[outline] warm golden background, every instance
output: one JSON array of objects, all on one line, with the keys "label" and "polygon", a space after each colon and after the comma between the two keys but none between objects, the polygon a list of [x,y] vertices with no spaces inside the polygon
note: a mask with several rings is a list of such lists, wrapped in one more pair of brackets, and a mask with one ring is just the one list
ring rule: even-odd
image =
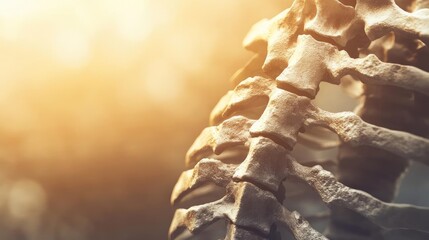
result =
[{"label": "warm golden background", "polygon": [[169,203],[170,192],[184,165],[185,152],[197,135],[207,123],[210,110],[229,87],[228,78],[252,56],[241,48],[241,41],[252,24],[265,17],[270,17],[288,6],[290,1],[275,0],[70,0],[0,0],[0,239],[13,240],[165,240],[172,213]]},{"label": "warm golden background", "polygon": [[239,0],[179,0],[0,0],[0,239],[13,240],[124,240],[133,239],[164,240],[172,214],[169,204],[170,192],[184,166],[184,154],[195,137],[207,123],[209,111],[230,86],[228,80],[231,74],[245,63],[251,54],[241,49],[241,40],[252,24],[261,18],[273,16],[287,5],[287,1]]}]

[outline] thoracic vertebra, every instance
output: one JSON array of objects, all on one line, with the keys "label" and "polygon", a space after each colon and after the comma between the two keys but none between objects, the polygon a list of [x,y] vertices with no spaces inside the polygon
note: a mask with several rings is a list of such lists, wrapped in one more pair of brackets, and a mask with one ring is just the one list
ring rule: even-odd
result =
[{"label": "thoracic vertebra", "polygon": [[[216,185],[224,189],[223,197],[215,201],[176,210],[170,229],[170,238],[211,239],[207,236],[198,237],[206,227],[223,218],[229,223],[224,239],[282,239],[280,228],[289,229],[295,239],[382,239],[384,230],[408,230],[410,238],[418,235],[422,239],[429,236],[429,209],[411,205],[390,203],[400,176],[407,168],[409,160],[429,164],[428,109],[424,107],[429,95],[429,49],[429,13],[428,0],[398,1],[403,10],[392,0],[364,0],[348,1],[326,0],[296,0],[291,7],[272,19],[258,22],[243,41],[246,48],[256,53],[255,57],[232,77],[235,89],[227,93],[213,110],[210,119],[212,126],[204,129],[187,153],[186,164],[193,169],[184,172],[173,190],[172,203],[178,204],[195,190],[206,185]],[[299,179],[311,187],[331,210],[331,222],[326,237],[312,228],[297,211],[290,212],[283,204],[286,189],[282,183],[289,178]],[[302,138],[301,133],[313,126],[325,127],[336,133],[342,142],[339,153],[338,178],[320,166],[307,166],[294,159],[292,152],[297,142],[321,148],[331,145],[315,140]],[[322,81],[339,84],[344,76],[350,76],[366,85],[357,114],[350,112],[330,113],[312,104]]]}]

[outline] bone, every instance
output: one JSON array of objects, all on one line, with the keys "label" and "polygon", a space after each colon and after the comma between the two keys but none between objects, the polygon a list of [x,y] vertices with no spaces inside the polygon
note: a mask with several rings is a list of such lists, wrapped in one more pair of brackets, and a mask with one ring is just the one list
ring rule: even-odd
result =
[{"label": "bone", "polygon": [[263,114],[252,126],[250,130],[252,136],[264,136],[272,139],[286,148],[292,148],[296,144],[298,132],[302,127],[307,114],[307,109],[310,105],[310,98],[299,96],[281,89],[275,89],[270,96],[269,102]]},{"label": "bone", "polygon": [[332,40],[337,44],[342,47],[346,46],[348,42],[359,35],[363,37],[358,29],[363,28],[364,23],[356,16],[356,12],[354,8],[350,6],[347,6],[336,0],[315,0],[309,1],[313,6],[316,15],[310,20],[305,23],[304,32],[312,33]]},{"label": "bone", "polygon": [[237,165],[231,164],[225,164],[220,161],[213,159],[203,159],[191,170],[186,171],[182,173],[180,177],[173,190],[171,198],[171,202],[173,205],[177,203],[187,194],[193,190],[197,188],[206,184],[213,183],[217,185],[222,187],[226,187],[230,181],[234,173],[234,171]]},{"label": "bone", "polygon": [[287,209],[283,207],[282,209],[283,213],[283,217],[280,217],[280,221],[288,226],[292,232],[296,240],[306,240],[310,239],[317,240],[327,240],[327,238],[320,233],[313,229],[310,225],[297,211],[291,212]]},{"label": "bone", "polygon": [[237,181],[246,181],[254,183],[273,192],[278,192],[281,183],[286,177],[286,158],[288,155],[288,151],[268,138],[259,137],[253,139],[250,145],[249,152],[246,159],[239,165],[234,174],[233,178]]},{"label": "bone", "polygon": [[233,92],[229,101],[226,105],[224,109],[223,116],[228,116],[234,112],[239,110],[251,107],[257,105],[261,102],[263,103],[268,100],[268,97],[275,86],[275,81],[267,78],[257,76],[255,77],[248,78],[237,85]]},{"label": "bone", "polygon": [[251,59],[244,67],[235,72],[233,76],[231,77],[230,82],[232,82],[233,86],[237,86],[240,82],[250,77],[260,76],[263,77],[268,78],[268,75],[265,74],[262,69],[262,66],[265,60],[266,55],[265,53],[263,54],[257,54],[253,57]]},{"label": "bone", "polygon": [[233,91],[228,91],[219,101],[213,109],[210,114],[210,118],[209,116],[210,121],[210,125],[213,126],[221,124],[224,120],[226,120],[223,115],[223,114],[229,103],[231,98],[234,93]]},{"label": "bone", "polygon": [[414,3],[414,10],[424,9],[425,8],[429,8],[429,1],[427,0],[416,0]]},{"label": "bone", "polygon": [[186,157],[186,162],[188,166],[192,166],[201,159],[200,158],[209,156],[213,154],[219,154],[223,152],[226,148],[230,148],[236,146],[247,146],[250,138],[251,138],[248,130],[253,122],[253,121],[241,116],[235,116],[225,121],[217,126],[205,128],[195,141],[188,151]]},{"label": "bone", "polygon": [[[350,75],[366,84],[397,86],[429,95],[429,73],[412,66],[381,62],[376,56],[371,54],[364,58],[360,59],[354,59],[349,57],[346,51],[340,51],[334,46],[328,43],[318,41],[308,35],[300,35],[298,39],[296,50],[290,59],[289,65],[276,79],[281,86],[283,84],[290,85],[306,93],[307,97],[314,98],[318,91],[320,83],[324,81],[335,84],[339,84],[342,77]],[[310,64],[311,68],[307,68]]]},{"label": "bone", "polygon": [[[371,54],[364,58],[358,59],[353,59],[349,58],[344,54],[338,55],[336,60],[330,62],[328,67],[334,79],[338,79],[346,75],[351,75],[366,84],[384,85],[391,86],[395,86],[429,95],[429,73],[418,68],[411,66],[389,63],[385,63],[379,60],[375,55]],[[337,64],[333,63],[337,61]]]},{"label": "bone", "polygon": [[[231,236],[244,234],[244,236],[251,233],[240,230],[247,229],[252,230],[255,239],[267,239],[271,229],[271,225],[277,222],[283,223],[290,227],[293,233],[298,240],[311,239],[326,239],[319,233],[313,229],[311,227],[306,220],[296,213],[291,213],[279,203],[271,192],[262,190],[251,183],[244,182],[230,184],[228,192],[225,197],[217,201],[192,207],[188,209],[180,209],[176,210],[170,229],[170,238],[174,239],[182,233],[186,229],[193,233],[197,233],[216,221],[226,217],[234,226],[239,226],[240,233],[236,233],[237,227],[230,229],[226,239],[231,239]],[[265,203],[261,207],[256,207],[261,202]],[[256,217],[260,221],[253,221]]]},{"label": "bone", "polygon": [[237,85],[233,91],[228,91],[228,93],[220,100],[211,113],[210,119],[211,125],[219,124],[225,120],[229,118],[235,113],[240,112],[240,110],[245,110],[256,106],[265,107],[267,101],[270,94],[272,90],[275,86],[275,81],[271,79],[259,76],[251,77],[244,80]]},{"label": "bone", "polygon": [[270,239],[266,236],[263,236],[256,233],[255,232],[248,229],[242,228],[234,224],[230,223],[228,229],[227,234],[225,238],[225,240],[234,240],[238,239],[255,240],[268,240]]},{"label": "bone", "polygon": [[[310,98],[314,98],[319,90],[319,84],[323,81],[327,81],[335,84],[339,84],[339,81],[334,81],[328,78],[326,63],[336,52],[336,47],[330,44],[318,41],[308,35],[302,35],[298,37],[298,41],[296,49],[290,59],[288,67],[283,70],[283,71],[276,79],[279,83],[280,87],[283,85],[290,85],[304,92]],[[311,65],[311,68],[307,67]]]},{"label": "bone", "polygon": [[429,140],[406,132],[392,130],[367,123],[354,113],[348,112],[332,113],[318,109],[311,119],[308,120],[308,123],[327,127],[331,129],[338,134],[342,141],[349,143],[355,146],[370,146],[385,150],[406,159],[420,162],[429,166]]},{"label": "bone", "polygon": [[[343,183],[367,192],[384,201],[393,201],[401,181],[409,164],[408,160],[378,148],[364,146],[354,147],[344,143],[339,150],[339,158],[338,179]],[[391,129],[411,132],[415,134],[424,135],[426,131],[416,123],[419,117],[415,114],[420,110],[413,110],[419,101],[415,98],[416,93],[408,90],[395,87],[379,85],[367,85],[361,100],[362,104],[356,112],[367,122]],[[398,64],[415,66],[427,71],[429,70],[425,65],[425,59],[424,47],[419,50],[420,41],[398,33],[391,33],[372,42],[369,48],[362,51],[361,57],[374,53],[381,60]],[[328,231],[334,239],[351,239],[356,237],[367,238],[372,235],[386,236],[385,232],[367,219],[342,207],[336,207],[332,213],[331,224]],[[402,0],[398,2],[405,11],[412,11],[412,7],[417,5],[411,0]],[[402,236],[395,235],[395,239],[415,239],[413,232],[408,230],[407,234]],[[391,239],[387,235],[385,239]]]},{"label": "bone", "polygon": [[267,54],[262,68],[266,74],[274,78],[287,66],[288,59],[292,54],[294,50],[294,46],[296,43],[296,38],[304,23],[304,18],[300,17],[305,9],[305,1],[295,1],[291,7],[269,20],[263,20],[254,26],[244,40],[244,47],[257,53],[265,53]]},{"label": "bone", "polygon": [[[264,191],[256,187],[250,183],[242,182],[230,185],[227,195],[223,198],[217,201],[197,206],[192,207],[188,209],[178,209],[175,214],[172,226],[170,230],[170,234],[173,238],[186,228],[193,233],[197,232],[214,222],[225,217],[230,220],[233,224],[249,229],[253,229],[263,236],[268,236],[271,225],[275,220],[275,211],[279,205],[275,197],[269,192]],[[257,202],[264,202],[265,208],[253,208]],[[261,221],[252,221],[256,217]]]},{"label": "bone", "polygon": [[[295,51],[296,39],[301,34],[313,34],[330,40],[339,46],[345,47],[349,43],[358,44],[354,47],[367,46],[366,35],[373,41],[392,32],[413,39],[419,39],[428,45],[429,41],[429,9],[420,9],[412,13],[406,12],[396,5],[393,0],[384,0],[380,1],[366,0],[358,0],[355,8],[347,6],[336,0],[295,0],[291,7],[271,19],[264,19],[253,26],[243,42],[245,48],[260,54],[267,54],[263,69],[270,77],[276,78],[288,65],[289,59]],[[428,4],[419,2],[417,6],[419,8]]]},{"label": "bone", "polygon": [[225,199],[222,199],[217,201],[201,205],[195,206],[188,209],[176,209],[169,231],[170,239],[175,239],[187,229],[193,234],[197,233],[202,230],[206,227],[220,219],[222,219],[225,211],[234,211],[233,206],[224,203]]},{"label": "bone", "polygon": [[364,92],[364,84],[360,81],[356,79],[349,75],[347,75],[343,77],[342,76],[340,86],[345,93],[352,98],[356,98],[356,99],[362,96]]},{"label": "bone", "polygon": [[[429,209],[411,205],[387,203],[390,198],[396,182],[378,185],[389,188],[386,193],[373,196],[366,192],[348,187],[338,181],[333,174],[319,167],[305,167],[292,158],[290,154],[298,141],[318,149],[336,147],[338,140],[324,141],[310,134],[299,134],[308,126],[315,125],[330,129],[337,134],[342,142],[349,145],[370,149],[373,157],[391,156],[390,161],[414,160],[429,165],[429,140],[423,137],[429,132],[424,101],[429,94],[429,76],[427,62],[427,45],[429,41],[429,17],[428,0],[400,1],[402,9],[391,0],[364,0],[348,1],[328,0],[296,0],[290,7],[271,19],[265,19],[254,25],[243,42],[244,48],[257,53],[246,65],[232,76],[231,80],[235,88],[227,93],[216,106],[210,117],[211,127],[205,128],[189,150],[186,157],[187,165],[195,168],[183,172],[173,191],[171,202],[175,204],[192,191],[207,184],[214,184],[226,189],[224,197],[216,201],[176,211],[170,230],[170,235],[173,239],[188,229],[195,236],[212,223],[225,218],[229,225],[225,239],[269,239],[274,224],[280,224],[290,229],[296,240],[328,239],[315,230],[296,212],[292,212],[282,206],[284,191],[283,181],[288,177],[301,179],[314,189],[325,204],[331,207],[333,218],[337,217],[336,209],[350,210],[362,216],[364,226],[373,226],[377,233],[379,226],[389,231],[400,231],[429,232]],[[322,110],[312,105],[311,100],[316,98],[321,81],[339,85],[344,78],[349,80],[348,91],[355,97],[364,96],[365,101],[358,110],[366,116],[378,116],[384,127],[367,123],[355,114],[348,112],[333,113]],[[379,101],[387,103],[398,107],[378,115],[366,104]],[[220,156],[237,146],[247,157],[233,155],[234,161],[227,162]],[[337,228],[334,237],[354,239],[357,235]],[[415,128],[401,128],[403,122],[417,124],[420,136],[405,132]],[[395,176],[405,169],[407,161],[398,168]],[[326,163],[312,159],[305,163]],[[383,62],[387,59],[394,59],[393,63]],[[396,130],[387,129],[392,125]]]},{"label": "bone", "polygon": [[325,150],[335,148],[339,146],[340,145],[340,141],[336,140],[326,139],[324,137],[315,135],[313,134],[309,134],[305,132],[298,135],[298,143],[300,143],[304,145],[305,146],[312,148],[316,150]]},{"label": "bone", "polygon": [[295,159],[290,162],[290,173],[300,178],[305,181],[317,191],[324,202],[329,205],[336,205],[346,207],[363,215],[380,226],[387,229],[411,229],[423,231],[429,231],[429,208],[419,207],[406,204],[385,203],[362,191],[352,189],[338,182],[332,174],[321,167],[317,166],[311,168],[300,165]]},{"label": "bone", "polygon": [[391,32],[396,34],[403,35],[411,39],[418,38],[424,42],[427,46],[429,43],[429,9],[423,9],[410,13],[403,10],[396,5],[393,0],[381,0],[377,1],[369,0],[357,0],[356,7],[356,12],[359,18],[363,19],[365,23],[365,31],[370,39],[374,40]]}]

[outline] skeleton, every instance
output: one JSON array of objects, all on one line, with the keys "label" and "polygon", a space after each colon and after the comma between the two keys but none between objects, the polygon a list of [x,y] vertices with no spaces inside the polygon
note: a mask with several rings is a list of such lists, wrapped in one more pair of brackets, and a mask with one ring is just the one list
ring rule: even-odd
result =
[{"label": "skeleton", "polygon": [[[211,126],[203,130],[187,153],[186,164],[191,169],[183,172],[174,188],[171,201],[176,205],[203,186],[215,185],[224,189],[219,199],[176,210],[170,229],[170,239],[219,239],[219,237],[198,237],[207,227],[224,218],[228,224],[224,239],[284,239],[279,229],[287,229],[295,239],[383,239],[383,234],[390,232],[405,234],[408,239],[424,239],[429,237],[429,208],[411,205],[391,203],[400,177],[412,160],[429,165],[429,110],[426,105],[429,93],[429,8],[429,1],[358,0],[354,1],[322,0],[295,0],[291,7],[270,20],[263,20],[254,26],[244,41],[245,48],[256,53],[249,63],[231,78],[235,87],[220,100],[210,116]],[[325,235],[317,231],[296,211],[291,211],[283,205],[285,188],[282,182],[292,178],[305,182],[331,210],[329,226]],[[311,167],[294,158],[292,152],[297,143],[323,149],[336,145],[305,132],[315,126],[328,129],[337,134],[341,142],[336,176],[322,167],[327,162],[317,162]],[[331,113],[313,105],[321,81],[339,85],[342,80],[352,83],[348,90],[360,96],[361,103],[354,112]],[[355,86],[365,86],[361,94]]]}]

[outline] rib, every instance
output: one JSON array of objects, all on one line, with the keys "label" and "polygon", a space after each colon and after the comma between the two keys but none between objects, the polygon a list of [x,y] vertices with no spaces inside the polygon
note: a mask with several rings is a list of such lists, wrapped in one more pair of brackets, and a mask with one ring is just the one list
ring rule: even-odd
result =
[{"label": "rib", "polygon": [[308,124],[312,125],[313,124],[327,127],[337,133],[341,140],[354,146],[370,146],[385,150],[399,156],[413,161],[417,161],[427,165],[429,165],[429,140],[406,132],[400,131],[392,130],[367,123],[354,113],[348,112],[332,113],[318,109],[314,114],[310,120],[308,120]]},{"label": "rib", "polygon": [[419,207],[413,205],[388,203],[383,202],[362,191],[350,188],[338,182],[332,174],[321,167],[317,166],[311,168],[300,165],[296,160],[291,160],[289,169],[291,174],[303,180],[316,190],[323,202],[330,206],[335,205],[345,207],[363,215],[381,227],[388,229],[411,229],[423,231],[429,231],[429,208]]},{"label": "rib", "polygon": [[213,183],[217,185],[222,187],[226,187],[230,181],[237,165],[231,164],[225,164],[220,161],[213,159],[204,159],[199,162],[196,165],[193,169],[183,172],[180,177],[173,190],[171,198],[171,202],[173,205],[180,201],[184,196],[193,190],[199,187],[209,183]]},{"label": "rib", "polygon": [[195,141],[188,151],[186,157],[186,162],[189,167],[193,165],[200,160],[201,157],[206,157],[212,154],[220,154],[227,148],[240,145],[246,146],[250,138],[250,135],[248,131],[253,121],[241,116],[234,116],[217,126],[209,127],[205,128]]}]

